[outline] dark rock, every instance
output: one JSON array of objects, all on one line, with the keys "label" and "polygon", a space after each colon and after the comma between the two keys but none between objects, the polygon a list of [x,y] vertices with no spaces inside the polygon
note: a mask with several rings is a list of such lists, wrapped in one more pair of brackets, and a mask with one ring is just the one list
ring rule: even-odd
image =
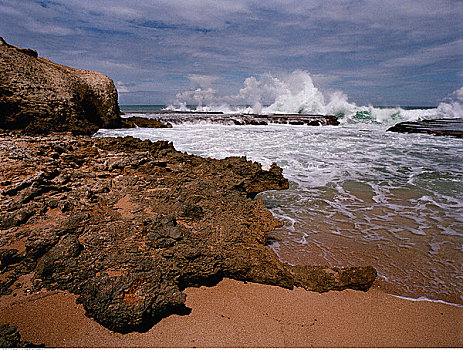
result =
[{"label": "dark rock", "polygon": [[392,127],[387,130],[388,131],[406,133],[419,133],[430,134],[440,136],[450,136],[459,138],[463,138],[463,119],[431,119],[415,122],[405,122],[399,123]]},{"label": "dark rock", "polygon": [[154,217],[152,220],[147,221],[150,223],[145,226],[143,231],[146,233],[147,241],[147,245],[154,248],[165,248],[173,245],[177,241],[181,239],[183,234],[181,227],[177,223],[174,216],[170,215],[163,216],[162,215]]},{"label": "dark rock", "polygon": [[268,171],[260,170],[257,171],[250,176],[242,180],[237,186],[237,188],[241,188],[245,190],[247,194],[250,198],[254,198],[258,193],[265,191],[267,187],[271,184],[276,189],[284,189],[288,188],[289,184],[287,179],[282,176],[282,169],[273,163]]},{"label": "dark rock", "polygon": [[45,344],[35,344],[25,341],[20,341],[21,337],[18,331],[16,326],[11,326],[7,323],[0,325],[0,347],[5,348],[32,348],[45,347]]},{"label": "dark rock", "polygon": [[133,128],[137,127],[144,128],[172,128],[172,124],[168,123],[163,123],[157,120],[148,118],[138,117],[130,117],[128,118],[122,118],[121,121],[121,127],[124,128]]},{"label": "dark rock", "polygon": [[19,129],[30,134],[46,134],[52,131],[69,131],[75,134],[92,134],[102,127],[109,128],[120,127],[120,121],[117,92],[113,83],[108,77],[100,73],[76,69],[56,64],[45,58],[39,57],[34,50],[19,48],[8,44],[0,37],[0,129]]},{"label": "dark rock", "polygon": [[[0,241],[0,257],[9,277],[0,283],[0,292],[6,294],[14,292],[15,281],[22,275],[34,272],[33,289],[66,290],[78,295],[87,315],[108,328],[120,332],[145,331],[161,318],[173,313],[186,314],[184,289],[191,286],[213,285],[224,277],[291,288],[298,286],[317,291],[348,288],[366,290],[374,280],[374,269],[369,267],[343,270],[318,267],[291,267],[281,262],[273,251],[266,247],[268,233],[281,225],[255,195],[262,191],[288,188],[288,181],[283,177],[281,168],[274,164],[267,170],[243,157],[230,157],[220,160],[198,157],[176,151],[170,142],[143,141],[129,137],[93,139],[68,135],[51,135],[44,137],[21,137],[3,134],[0,141],[8,147],[0,147],[0,158],[3,162],[0,208],[6,240]],[[60,161],[59,168],[50,161],[47,150],[56,150],[61,159],[68,154],[70,159]],[[13,240],[25,240],[25,251],[19,252],[6,246]],[[16,157],[21,146],[29,157]],[[29,207],[26,217],[21,211]],[[31,188],[39,190],[32,193]]]},{"label": "dark rock", "polygon": [[[266,115],[252,114],[225,114],[221,112],[198,112],[190,111],[186,112],[164,111],[152,111],[150,118],[139,118],[151,120],[155,127],[163,127],[162,125],[165,124],[169,127],[173,124],[189,122],[207,121],[208,122],[229,125],[259,125],[264,126],[272,123],[277,124],[283,124],[302,125],[315,126],[338,125],[340,124],[337,117],[332,115],[293,114],[270,114]],[[141,121],[135,123],[137,126],[142,127]],[[136,119],[134,118],[124,118],[123,121],[127,119]],[[129,127],[134,124],[128,122]],[[151,127],[147,125],[146,127]]]},{"label": "dark rock", "polygon": [[0,252],[0,268],[2,272],[10,265],[18,263],[24,258],[19,254],[17,249],[1,249]]},{"label": "dark rock", "polygon": [[25,207],[17,210],[13,212],[7,213],[2,213],[2,216],[0,218],[0,229],[6,229],[20,225],[27,222],[27,221],[35,212],[34,207]]}]

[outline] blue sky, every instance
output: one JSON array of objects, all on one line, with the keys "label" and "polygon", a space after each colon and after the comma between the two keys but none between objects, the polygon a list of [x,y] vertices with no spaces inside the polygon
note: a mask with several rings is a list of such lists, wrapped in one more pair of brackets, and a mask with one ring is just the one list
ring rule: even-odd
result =
[{"label": "blue sky", "polygon": [[120,104],[167,104],[175,102],[179,96],[189,96],[183,92],[199,89],[213,93],[215,97],[237,95],[247,77],[279,76],[298,70],[309,72],[316,86],[323,91],[341,90],[349,97],[349,101],[359,104],[392,105],[436,105],[444,98],[463,86],[463,0],[433,0],[309,1],[242,0],[224,1],[202,0],[130,1],[112,0],[0,0],[0,36],[13,45],[37,49],[40,55],[65,65],[102,72],[114,80],[119,91]]}]

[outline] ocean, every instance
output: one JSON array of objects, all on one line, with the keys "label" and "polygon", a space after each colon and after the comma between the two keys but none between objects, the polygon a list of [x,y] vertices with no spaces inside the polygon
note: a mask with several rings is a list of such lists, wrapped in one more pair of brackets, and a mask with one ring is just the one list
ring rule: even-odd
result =
[{"label": "ocean", "polygon": [[228,114],[250,113],[253,106],[137,106],[122,106],[124,117],[139,116],[162,119],[161,109],[176,109],[179,122],[167,129],[102,129],[94,136],[133,136],[143,139],[172,141],[177,150],[205,157],[222,158],[230,156],[246,156],[248,160],[258,161],[265,167],[277,162],[290,182],[289,190],[265,192],[259,195],[275,217],[284,223],[283,227],[269,234],[270,246],[282,260],[291,264],[311,264],[337,266],[373,265],[378,271],[377,287],[388,293],[414,299],[427,299],[463,305],[463,139],[423,134],[402,134],[385,131],[391,126],[401,121],[420,120],[424,118],[462,118],[460,102],[444,102],[438,106],[430,108],[377,107],[338,103],[338,109],[323,102],[316,109],[312,100],[305,104],[284,100],[284,95],[273,104],[265,106],[259,105],[259,113],[298,113],[316,112],[337,114],[341,123],[337,126],[315,126],[280,124],[256,125],[234,125],[213,123],[203,119],[198,121],[190,114],[185,122],[185,112],[190,110],[207,111],[216,110]]}]

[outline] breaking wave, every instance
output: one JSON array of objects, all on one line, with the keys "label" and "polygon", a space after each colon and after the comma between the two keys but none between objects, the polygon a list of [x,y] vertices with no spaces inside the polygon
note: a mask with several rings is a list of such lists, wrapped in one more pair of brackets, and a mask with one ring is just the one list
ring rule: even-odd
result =
[{"label": "breaking wave", "polygon": [[[269,75],[257,78],[253,76],[245,79],[242,87],[237,95],[231,96],[217,96],[217,92],[211,87],[194,89],[177,94],[177,102],[166,109],[181,111],[192,111],[191,107],[187,107],[187,101],[192,102],[197,105],[194,110],[202,112],[221,112],[229,114],[269,114],[276,113],[336,115],[342,123],[367,123],[391,125],[403,121],[416,121],[428,118],[463,118],[463,87],[453,93],[439,104],[436,108],[408,109],[399,107],[389,108],[383,108],[371,106],[359,106],[348,100],[348,96],[343,91],[333,91],[323,92],[315,86],[312,78],[307,71],[297,70],[291,73],[278,77],[274,77]],[[246,101],[246,106],[239,105]]]}]

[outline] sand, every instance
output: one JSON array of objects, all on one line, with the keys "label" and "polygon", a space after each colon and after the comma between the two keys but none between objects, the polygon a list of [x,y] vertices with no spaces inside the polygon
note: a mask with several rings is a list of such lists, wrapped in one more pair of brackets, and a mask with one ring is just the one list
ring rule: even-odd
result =
[{"label": "sand", "polygon": [[374,288],[367,292],[351,291],[331,292],[320,294],[298,288],[293,290],[225,279],[214,287],[187,288],[187,306],[193,310],[186,316],[173,315],[162,320],[146,333],[119,334],[110,331],[85,316],[83,306],[75,304],[76,296],[61,291],[32,293],[34,294],[2,297],[1,301],[0,322],[17,325],[22,335],[21,339],[54,347],[459,347],[463,346],[463,308],[447,304],[425,301],[410,301],[385,294]]}]

